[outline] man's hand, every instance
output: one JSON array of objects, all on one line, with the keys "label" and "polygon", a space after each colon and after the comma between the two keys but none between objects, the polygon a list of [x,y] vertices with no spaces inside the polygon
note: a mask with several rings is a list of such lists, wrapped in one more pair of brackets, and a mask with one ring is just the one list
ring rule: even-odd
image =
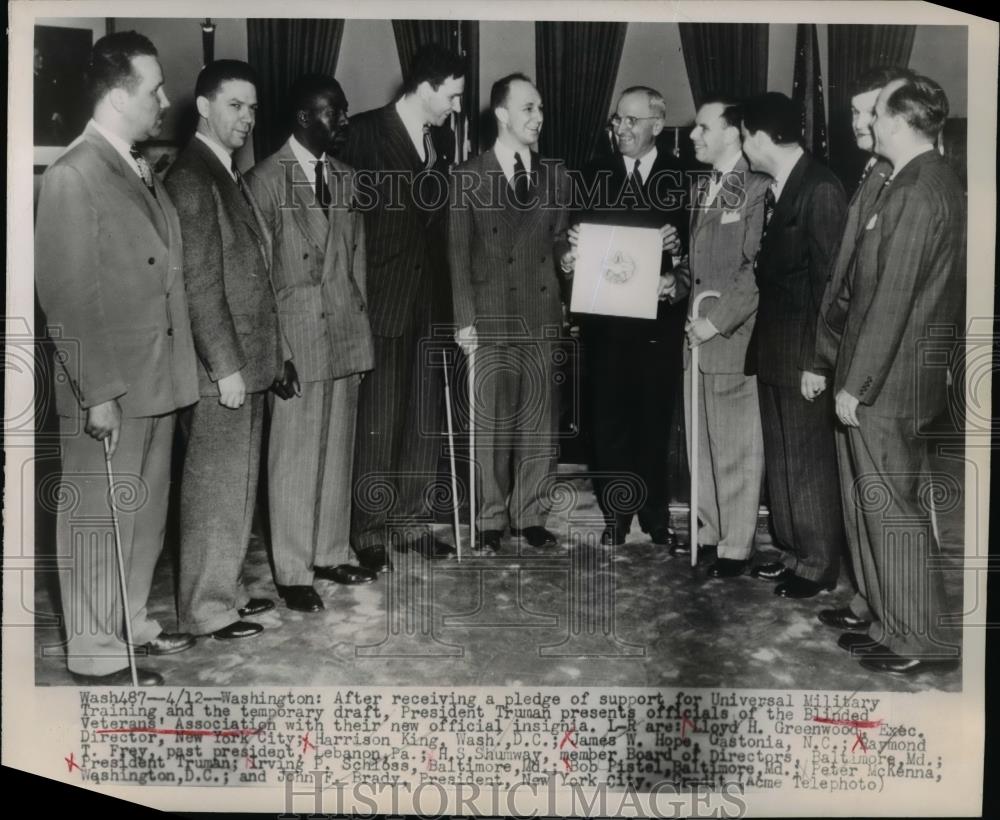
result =
[{"label": "man's hand", "polygon": [[803,371],[801,378],[800,387],[802,395],[807,401],[812,401],[819,396],[825,391],[827,384],[827,380],[825,376],[808,371]]},{"label": "man's hand", "polygon": [[693,320],[689,319],[686,324],[685,329],[687,336],[689,347],[692,348],[709,340],[718,334],[717,328],[707,318],[699,318]]},{"label": "man's hand", "polygon": [[662,250],[673,255],[678,255],[681,248],[680,240],[677,229],[672,224],[666,224],[660,228],[660,233],[662,246]]},{"label": "man's hand", "polygon": [[677,281],[675,276],[671,272],[660,275],[658,287],[658,300],[662,301],[675,296],[677,288]]},{"label": "man's hand", "polygon": [[856,412],[860,401],[842,389],[837,394],[835,398],[835,411],[838,418],[845,426],[858,427],[859,421]]},{"label": "man's hand", "polygon": [[291,360],[285,360],[281,376],[275,378],[271,388],[280,399],[286,400],[294,396],[301,396],[301,388],[295,367]]},{"label": "man's hand", "polygon": [[458,329],[455,336],[455,340],[466,355],[474,353],[477,347],[477,335],[475,327],[471,326]]},{"label": "man's hand", "polygon": [[112,399],[106,402],[88,408],[86,417],[85,428],[86,433],[97,440],[102,441],[110,435],[110,444],[106,456],[109,461],[116,450],[120,435],[121,423],[121,408],[117,399]]},{"label": "man's hand", "polygon": [[236,372],[220,379],[218,382],[220,392],[219,403],[224,406],[230,409],[237,409],[244,404],[246,396],[246,387],[240,371],[238,369]]}]

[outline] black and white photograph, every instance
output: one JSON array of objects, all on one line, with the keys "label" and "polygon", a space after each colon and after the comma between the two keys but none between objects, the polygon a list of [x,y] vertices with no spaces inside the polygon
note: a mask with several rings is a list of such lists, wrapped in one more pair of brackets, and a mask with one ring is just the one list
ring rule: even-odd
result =
[{"label": "black and white photograph", "polygon": [[[7,401],[7,561],[20,560],[5,586],[5,691],[13,674],[69,741],[57,778],[100,790],[145,785],[200,785],[267,812],[311,811],[309,789],[375,788],[468,787],[593,789],[599,794],[707,791],[736,815],[824,812],[834,791],[856,791],[854,815],[924,806],[950,782],[972,786],[946,813],[972,814],[982,787],[982,710],[993,333],[997,24],[929,4],[683,3],[685,14],[646,4],[315,4],[237,9],[234,5],[79,3],[16,3],[12,71],[26,80],[12,97],[10,143],[31,168],[8,189],[9,233],[23,237],[8,309]],[[129,798],[167,807],[150,788]],[[552,814],[588,813],[559,801]],[[247,797],[257,785],[274,805]]]}]

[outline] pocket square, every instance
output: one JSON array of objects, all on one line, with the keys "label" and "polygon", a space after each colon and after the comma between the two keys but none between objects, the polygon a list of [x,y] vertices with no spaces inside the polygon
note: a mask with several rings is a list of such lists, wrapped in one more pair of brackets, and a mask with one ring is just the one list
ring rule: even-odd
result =
[{"label": "pocket square", "polygon": [[866,231],[869,231],[873,229],[877,223],[878,214],[874,214],[870,219],[866,225]]},{"label": "pocket square", "polygon": [[729,224],[740,221],[741,217],[741,211],[727,211],[729,210],[723,212],[721,220],[721,224]]}]

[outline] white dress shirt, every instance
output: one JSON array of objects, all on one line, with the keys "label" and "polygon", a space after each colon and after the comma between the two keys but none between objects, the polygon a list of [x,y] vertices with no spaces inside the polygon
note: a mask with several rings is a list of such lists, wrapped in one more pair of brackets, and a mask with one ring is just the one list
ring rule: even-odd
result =
[{"label": "white dress shirt", "polygon": [[236,176],[232,171],[233,159],[232,154],[217,142],[199,131],[194,135],[210,148],[217,157],[232,179],[236,182]]},{"label": "white dress shirt", "polygon": [[132,146],[117,135],[102,126],[95,120],[91,119],[89,123],[100,135],[104,137],[115,150],[125,161],[142,181],[143,176],[136,161],[130,154]]},{"label": "white dress shirt", "polygon": [[515,153],[520,155],[524,166],[525,170],[532,171],[532,162],[530,149],[526,147],[515,151],[504,143],[497,140],[494,146],[495,154],[509,184],[513,185],[514,170],[515,162]]},{"label": "white dress shirt", "polygon": [[395,110],[400,117],[415,148],[421,159],[426,162],[427,157],[424,142],[424,130],[426,123],[419,119],[414,117],[408,108],[402,104],[403,99],[401,98],[395,104]]},{"label": "white dress shirt", "polygon": [[637,164],[641,183],[645,184],[650,174],[658,155],[655,144],[644,156],[638,159],[623,156],[627,176],[633,173]]},{"label": "white dress shirt", "polygon": [[326,155],[325,151],[318,159],[293,136],[291,136],[289,142],[292,152],[304,173],[306,178],[315,185],[316,171],[316,164],[321,163],[320,167],[324,169],[324,179],[326,175],[325,168]]},{"label": "white dress shirt", "polygon": [[723,162],[718,167],[713,169],[719,172],[720,175],[717,181],[710,181],[704,205],[707,208],[711,206],[723,186],[723,180],[726,174],[731,173],[742,157],[742,153],[738,151]]}]

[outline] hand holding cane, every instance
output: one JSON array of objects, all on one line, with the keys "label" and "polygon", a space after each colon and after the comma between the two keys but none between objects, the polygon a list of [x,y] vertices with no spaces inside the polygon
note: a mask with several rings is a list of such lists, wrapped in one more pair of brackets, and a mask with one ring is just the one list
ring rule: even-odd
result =
[{"label": "hand holding cane", "polygon": [[[690,476],[691,480],[690,499],[690,522],[691,566],[696,567],[698,559],[698,514],[699,432],[698,398],[699,382],[699,358],[700,343],[691,347],[690,376],[691,380],[690,419],[691,453]],[[706,298],[719,298],[719,291],[707,290],[698,294],[693,300],[690,321],[698,320],[701,302]]]},{"label": "hand holding cane", "polygon": [[131,620],[131,612],[128,599],[128,595],[116,500],[114,476],[110,458],[111,437],[107,435],[103,440],[105,455],[105,461],[109,490],[109,500],[111,512],[115,546],[116,561],[124,615],[125,640],[133,688],[138,688],[138,681],[136,664],[134,654]]}]

